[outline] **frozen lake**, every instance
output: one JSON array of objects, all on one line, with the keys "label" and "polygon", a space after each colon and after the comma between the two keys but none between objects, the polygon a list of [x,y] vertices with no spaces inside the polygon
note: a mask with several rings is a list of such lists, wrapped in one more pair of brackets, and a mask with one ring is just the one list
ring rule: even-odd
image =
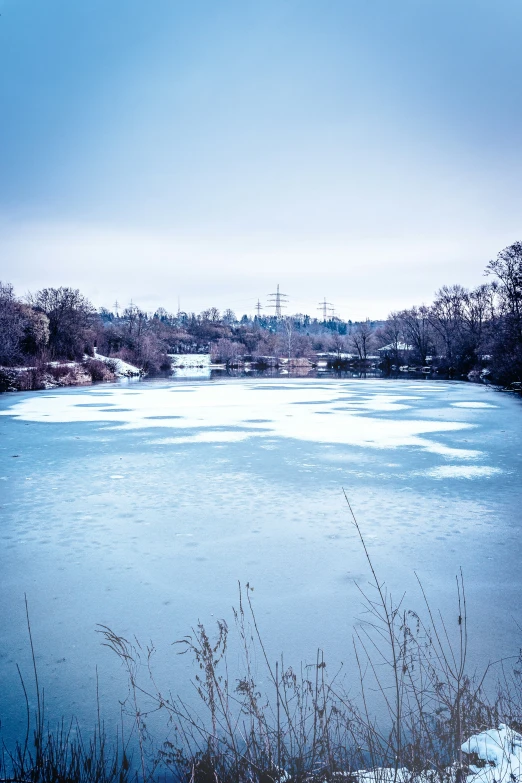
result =
[{"label": "frozen lake", "polygon": [[513,620],[521,623],[522,400],[483,386],[425,380],[258,379],[206,381],[152,381],[0,396],[0,562],[2,585],[0,600],[0,718],[8,733],[22,730],[23,707],[16,662],[30,681],[30,662],[24,616],[24,591],[28,597],[39,669],[51,715],[91,715],[95,692],[95,668],[98,664],[103,705],[110,718],[125,690],[119,668],[94,631],[99,622],[121,633],[156,642],[162,675],[172,664],[172,642],[187,634],[199,618],[207,624],[224,615],[230,621],[239,581],[253,584],[258,619],[271,655],[284,650],[286,661],[311,660],[320,645],[331,663],[350,660],[351,628],[361,610],[355,581],[368,582],[368,571],[341,492],[344,486],[362,527],[378,573],[397,595],[407,590],[407,604],[419,606],[414,570],[420,575],[435,607],[454,614],[455,574],[462,565],[467,589],[472,658],[478,662],[517,652],[522,640]]}]

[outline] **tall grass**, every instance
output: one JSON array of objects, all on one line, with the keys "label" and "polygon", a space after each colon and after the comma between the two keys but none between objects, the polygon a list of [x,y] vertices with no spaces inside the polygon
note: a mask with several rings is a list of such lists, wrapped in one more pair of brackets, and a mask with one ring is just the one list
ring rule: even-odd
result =
[{"label": "tall grass", "polygon": [[[143,780],[153,779],[160,768],[167,769],[175,779],[205,783],[209,781],[317,781],[332,780],[341,775],[356,778],[362,769],[373,769],[372,779],[395,783],[406,779],[463,780],[470,761],[460,750],[467,736],[505,722],[516,728],[522,720],[522,678],[514,660],[505,660],[479,673],[468,668],[468,625],[464,578],[459,573],[455,585],[456,604],[454,617],[445,618],[433,611],[419,579],[419,586],[424,602],[424,613],[406,609],[402,600],[396,602],[378,577],[358,522],[346,497],[351,522],[363,548],[371,577],[370,585],[360,588],[364,619],[351,636],[356,660],[356,678],[339,671],[329,673],[321,649],[312,664],[295,668],[286,664],[283,657],[274,662],[269,659],[254,613],[251,586],[240,587],[238,608],[234,612],[235,632],[242,654],[242,673],[237,677],[227,658],[230,629],[224,620],[219,620],[213,636],[199,623],[190,635],[177,642],[179,652],[192,657],[195,671],[193,682],[196,699],[188,703],[156,683],[153,648],[144,649],[106,628],[100,628],[105,644],[118,655],[125,668],[130,689],[126,705],[140,739],[140,764]],[[145,724],[151,712],[164,713],[169,736],[153,755]]]},{"label": "tall grass", "polygon": [[[29,707],[27,735],[11,754],[4,753],[4,768],[12,781],[126,781],[131,774],[145,782],[163,778],[194,783],[262,783],[347,780],[364,781],[362,770],[371,770],[372,783],[463,781],[473,760],[460,750],[468,736],[503,722],[518,730],[522,723],[522,678],[519,659],[503,660],[479,673],[468,669],[468,623],[464,580],[461,573],[457,577],[455,616],[444,618],[433,610],[419,580],[425,611],[416,613],[395,600],[377,575],[361,529],[347,500],[351,523],[364,551],[371,578],[369,586],[359,587],[364,615],[351,637],[356,665],[354,673],[329,672],[320,649],[311,665],[290,666],[284,659],[270,660],[256,619],[250,585],[241,586],[232,629],[221,619],[212,633],[200,623],[188,635],[176,643],[177,652],[192,658],[194,698],[187,702],[157,681],[154,665],[155,650],[100,625],[101,640],[120,660],[126,675],[127,694],[122,703],[126,740],[122,731],[109,747],[100,717],[87,745],[63,723],[54,732],[44,726],[44,709],[36,667],[34,671],[38,707],[30,743]],[[241,653],[241,672],[229,663],[229,638],[233,631]],[[137,749],[132,766],[128,758],[129,742]]]},{"label": "tall grass", "polygon": [[127,755],[123,732],[118,731],[108,739],[101,717],[99,693],[97,688],[97,722],[89,738],[85,741],[79,725],[72,717],[68,722],[63,719],[53,726],[47,722],[44,691],[40,686],[27,601],[25,597],[27,626],[32,658],[36,706],[35,713],[31,712],[26,685],[19,668],[20,681],[25,699],[26,721],[25,736],[10,749],[2,742],[0,761],[0,783],[126,783],[132,777],[130,761]]}]

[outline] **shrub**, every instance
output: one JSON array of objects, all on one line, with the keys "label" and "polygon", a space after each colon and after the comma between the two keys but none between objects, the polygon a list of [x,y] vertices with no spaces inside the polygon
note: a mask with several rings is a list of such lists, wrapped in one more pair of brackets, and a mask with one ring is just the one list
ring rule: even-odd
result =
[{"label": "shrub", "polygon": [[18,373],[14,370],[6,368],[0,368],[0,393],[5,392],[18,390],[17,381],[17,377]]},{"label": "shrub", "polygon": [[115,375],[114,370],[110,367],[109,363],[98,359],[90,359],[83,361],[83,367],[90,376],[93,382],[107,381],[111,381],[115,379]]}]

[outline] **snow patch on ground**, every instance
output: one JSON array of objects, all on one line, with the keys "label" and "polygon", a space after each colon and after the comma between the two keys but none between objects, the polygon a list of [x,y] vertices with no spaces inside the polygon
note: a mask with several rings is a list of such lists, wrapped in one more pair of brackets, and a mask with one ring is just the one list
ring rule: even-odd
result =
[{"label": "snow patch on ground", "polygon": [[[522,775],[522,735],[505,724],[500,724],[498,729],[491,729],[472,736],[461,746],[464,754],[475,754],[481,765],[470,764],[463,779],[468,783],[518,783]],[[426,783],[441,779],[431,771],[414,776],[409,770],[401,768],[396,771],[392,768],[377,768],[368,770],[359,770],[352,775],[360,783],[410,783],[414,780]],[[457,764],[446,769],[447,781],[457,781]]]},{"label": "snow patch on ground", "polygon": [[470,737],[462,746],[462,751],[467,754],[475,754],[487,765],[482,768],[472,766],[472,773],[467,778],[467,783],[512,783],[519,780],[522,773],[522,735],[505,724],[500,724],[498,729],[491,729]]},{"label": "snow patch on ground", "polygon": [[173,367],[201,368],[210,366],[211,362],[210,354],[168,354],[171,359]]},{"label": "snow patch on ground", "polygon": [[141,370],[138,368],[118,358],[112,358],[101,355],[95,351],[93,359],[95,359],[111,365],[115,368],[115,375],[119,377],[129,377],[141,375]]}]

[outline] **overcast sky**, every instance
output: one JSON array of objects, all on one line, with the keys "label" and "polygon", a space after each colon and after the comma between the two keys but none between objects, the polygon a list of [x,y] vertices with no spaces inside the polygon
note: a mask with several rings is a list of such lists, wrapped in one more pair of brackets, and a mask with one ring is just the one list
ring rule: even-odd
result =
[{"label": "overcast sky", "polygon": [[134,301],[146,309],[157,308],[199,310],[212,305],[252,313],[258,296],[263,304],[278,282],[290,298],[290,311],[312,313],[325,295],[342,318],[383,318],[391,310],[430,300],[438,286],[459,282],[470,287],[481,283],[486,262],[522,235],[522,3],[513,0],[0,0],[0,278],[13,282],[19,294],[48,285],[78,286],[98,306]]}]

